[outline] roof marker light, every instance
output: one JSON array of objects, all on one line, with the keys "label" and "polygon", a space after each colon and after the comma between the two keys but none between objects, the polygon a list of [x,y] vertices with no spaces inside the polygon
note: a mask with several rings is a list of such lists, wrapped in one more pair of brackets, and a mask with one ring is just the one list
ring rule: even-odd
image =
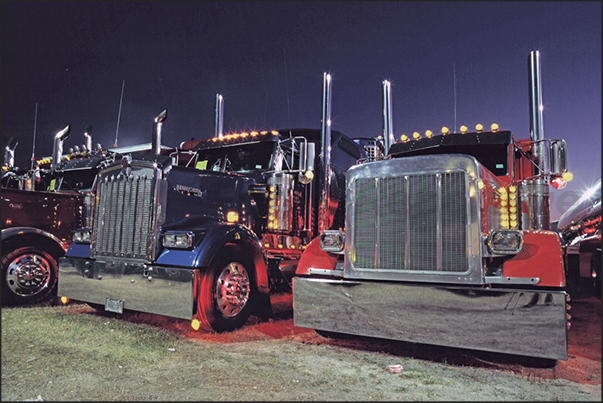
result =
[{"label": "roof marker light", "polygon": [[427,138],[431,138],[433,134],[433,132],[429,130],[427,130],[425,134]]},{"label": "roof marker light", "polygon": [[420,137],[420,133],[416,132],[413,133],[413,138],[416,140],[420,139],[421,135]]},{"label": "roof marker light", "polygon": [[468,130],[466,126],[465,127],[464,125],[460,127],[460,130],[462,134],[463,134],[467,133],[467,129]]},{"label": "roof marker light", "polygon": [[491,129],[493,133],[494,132],[498,131],[499,128],[498,124],[494,123],[491,125]]},{"label": "roof marker light", "polygon": [[401,137],[401,141],[405,143],[408,141],[408,137],[406,135],[402,135]]},{"label": "roof marker light", "polygon": [[476,130],[479,134],[483,129],[483,125],[481,124],[477,124],[476,126]]},{"label": "roof marker light", "polygon": [[442,134],[445,135],[449,133],[449,128],[444,126],[442,129]]}]

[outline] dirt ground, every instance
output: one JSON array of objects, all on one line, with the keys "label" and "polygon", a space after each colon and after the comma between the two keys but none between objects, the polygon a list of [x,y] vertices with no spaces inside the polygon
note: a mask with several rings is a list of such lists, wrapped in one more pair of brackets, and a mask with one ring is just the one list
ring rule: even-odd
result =
[{"label": "dirt ground", "polygon": [[[275,314],[273,318],[263,322],[252,316],[245,327],[234,332],[219,334],[194,331],[190,328],[188,321],[176,321],[155,315],[135,314],[124,314],[123,319],[134,322],[142,322],[178,332],[188,338],[223,344],[248,342],[249,341],[290,338],[303,344],[337,346],[369,352],[374,351],[384,352],[402,358],[411,358],[444,363],[460,368],[478,368],[513,373],[532,383],[538,389],[541,380],[565,380],[583,385],[594,394],[595,400],[601,400],[601,299],[592,296],[584,297],[570,301],[571,327],[568,333],[568,349],[569,357],[567,361],[557,361],[552,369],[548,360],[539,361],[530,358],[425,345],[377,339],[354,337],[343,339],[333,339],[323,337],[312,330],[293,326],[292,298],[290,294],[280,294],[272,297]],[[561,396],[557,396],[558,400],[571,400]],[[450,400],[459,400],[451,396]]]}]

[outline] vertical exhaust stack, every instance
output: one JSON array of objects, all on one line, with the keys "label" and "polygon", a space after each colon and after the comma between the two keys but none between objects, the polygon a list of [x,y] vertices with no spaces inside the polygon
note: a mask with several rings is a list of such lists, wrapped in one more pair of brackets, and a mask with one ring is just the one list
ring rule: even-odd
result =
[{"label": "vertical exhaust stack", "polygon": [[540,56],[538,51],[531,51],[529,58],[529,82],[530,90],[529,94],[530,98],[530,139],[533,141],[540,141],[535,148],[535,162],[540,168],[544,174],[548,174],[545,146],[544,142],[543,121],[543,111],[542,98],[541,79]]},{"label": "vertical exhaust stack", "polygon": [[216,94],[216,109],[215,132],[215,137],[220,138],[224,137],[223,136],[223,100],[224,102],[223,97],[221,94]]},{"label": "vertical exhaust stack", "polygon": [[93,128],[90,124],[86,128],[84,135],[85,147],[85,151],[89,153],[92,152],[92,136],[91,136]]},{"label": "vertical exhaust stack", "polygon": [[320,215],[320,222],[319,233],[329,228],[326,222],[328,217],[329,197],[331,170],[330,163],[331,149],[331,75],[325,72],[323,76],[323,94],[321,130],[321,151],[320,155],[321,171],[322,176],[321,181]]},{"label": "vertical exhaust stack", "polygon": [[55,171],[60,164],[63,151],[63,144],[64,140],[68,137],[70,130],[70,124],[62,130],[58,132],[55,136],[52,159],[51,171]]},{"label": "vertical exhaust stack", "polygon": [[163,123],[167,117],[167,108],[157,116],[154,120],[153,130],[152,145],[152,150],[151,150],[154,155],[159,155],[161,150],[161,131]]},{"label": "vertical exhaust stack", "polygon": [[11,137],[8,142],[5,148],[4,157],[4,166],[10,169],[14,167],[14,156],[15,150],[18,144],[18,140],[14,137]]},{"label": "vertical exhaust stack", "polygon": [[393,134],[392,102],[391,99],[391,82],[384,80],[383,83],[383,111],[384,123],[383,130],[384,150],[384,154],[387,155],[392,142]]},{"label": "vertical exhaust stack", "polygon": [[540,55],[538,51],[532,51],[529,56],[528,62],[529,76],[530,120],[530,140],[537,143],[533,144],[534,161],[540,171],[540,179],[526,180],[522,182],[520,187],[521,209],[521,220],[522,228],[526,230],[550,230],[549,184],[547,178],[549,171],[547,164],[547,156],[543,130],[543,114],[541,80]]}]

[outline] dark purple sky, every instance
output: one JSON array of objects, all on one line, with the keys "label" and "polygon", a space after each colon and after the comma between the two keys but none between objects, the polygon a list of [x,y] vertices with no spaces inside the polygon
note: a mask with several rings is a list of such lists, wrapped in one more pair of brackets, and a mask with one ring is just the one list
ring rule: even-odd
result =
[{"label": "dark purple sky", "polygon": [[224,94],[224,132],[295,127],[320,128],[322,73],[333,74],[333,128],[354,137],[382,134],[382,80],[392,80],[393,128],[396,136],[455,126],[455,76],[456,80],[456,126],[498,123],[502,129],[512,130],[518,139],[529,137],[528,55],[533,49],[541,52],[545,137],[567,139],[569,167],[575,178],[564,190],[551,190],[551,219],[557,219],[581,192],[601,177],[601,2],[193,2],[1,2],[1,129],[3,150],[10,136],[17,136],[16,165],[29,168],[37,102],[36,158],[51,155],[54,133],[71,123],[71,132],[64,149],[83,144],[85,125],[94,125],[93,142],[111,148],[115,139],[122,83],[125,79],[118,141],[119,147],[151,141],[152,119],[167,107],[168,117],[163,128],[163,143],[171,146],[192,138],[208,138],[214,135],[216,93]]}]

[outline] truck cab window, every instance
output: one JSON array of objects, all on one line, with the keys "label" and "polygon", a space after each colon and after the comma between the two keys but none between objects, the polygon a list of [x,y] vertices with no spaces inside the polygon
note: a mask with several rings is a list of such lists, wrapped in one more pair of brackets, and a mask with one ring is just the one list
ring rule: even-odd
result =
[{"label": "truck cab window", "polygon": [[272,165],[273,146],[269,143],[248,143],[244,144],[207,150],[200,150],[195,168],[204,170],[244,173],[261,172],[269,170]]}]

